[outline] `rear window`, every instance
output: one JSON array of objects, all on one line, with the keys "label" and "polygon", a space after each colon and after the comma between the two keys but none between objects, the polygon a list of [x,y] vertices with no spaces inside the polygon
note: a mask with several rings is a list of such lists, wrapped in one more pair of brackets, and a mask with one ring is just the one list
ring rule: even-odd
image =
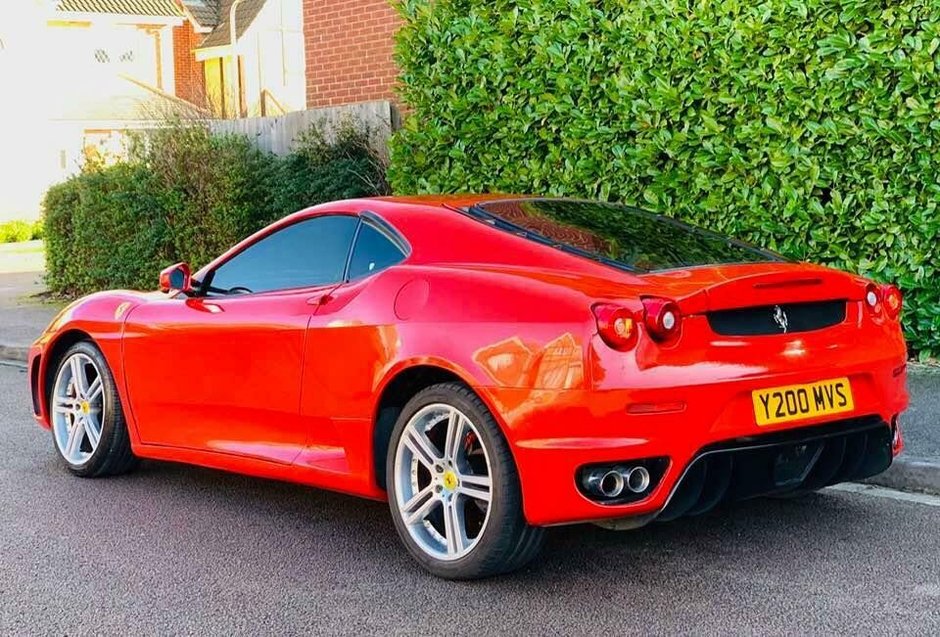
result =
[{"label": "rear window", "polygon": [[642,272],[705,265],[775,261],[783,260],[779,255],[687,225],[676,220],[618,204],[561,199],[524,199],[481,203],[466,210],[468,214],[496,227],[544,244],[625,270]]}]

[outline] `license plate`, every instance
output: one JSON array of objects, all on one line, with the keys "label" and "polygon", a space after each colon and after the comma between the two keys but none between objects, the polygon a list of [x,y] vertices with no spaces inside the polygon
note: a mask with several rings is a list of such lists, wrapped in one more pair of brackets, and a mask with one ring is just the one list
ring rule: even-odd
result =
[{"label": "license plate", "polygon": [[819,416],[849,412],[855,408],[849,378],[838,378],[806,384],[791,385],[752,391],[752,399],[756,421],[759,426],[766,426]]}]

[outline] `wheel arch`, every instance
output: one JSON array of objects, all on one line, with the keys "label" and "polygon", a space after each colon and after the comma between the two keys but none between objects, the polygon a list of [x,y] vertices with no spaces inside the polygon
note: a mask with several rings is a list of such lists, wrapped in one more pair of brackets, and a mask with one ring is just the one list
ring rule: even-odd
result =
[{"label": "wheel arch", "polygon": [[388,373],[377,391],[379,397],[375,404],[372,415],[372,442],[374,481],[380,489],[386,489],[385,474],[388,448],[393,428],[406,403],[420,391],[433,385],[450,382],[461,384],[473,392],[488,408],[505,436],[506,434],[501,416],[486,393],[481,391],[479,386],[471,380],[471,376],[458,368],[443,361],[418,361],[403,365]]},{"label": "wheel arch", "polygon": [[40,362],[40,370],[37,376],[42,379],[42,385],[38,393],[44,413],[48,416],[49,412],[49,399],[53,378],[58,368],[60,362],[67,350],[77,343],[83,341],[95,342],[92,336],[87,332],[78,328],[70,328],[60,333],[47,345],[45,354]]}]

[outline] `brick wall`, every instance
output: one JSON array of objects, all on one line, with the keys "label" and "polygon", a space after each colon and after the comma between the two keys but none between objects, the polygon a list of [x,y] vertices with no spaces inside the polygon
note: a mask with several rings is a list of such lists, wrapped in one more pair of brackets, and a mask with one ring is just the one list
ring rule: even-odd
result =
[{"label": "brick wall", "polygon": [[393,87],[398,73],[392,58],[394,45],[393,36],[398,27],[400,18],[387,0],[304,0],[304,33],[306,56],[307,98],[308,108],[347,104],[371,100],[394,99]]},{"label": "brick wall", "polygon": [[175,73],[175,92],[176,96],[201,106],[206,104],[205,80],[202,63],[196,61],[194,51],[203,36],[195,33],[192,24],[187,21],[182,26],[174,28],[173,38]]}]

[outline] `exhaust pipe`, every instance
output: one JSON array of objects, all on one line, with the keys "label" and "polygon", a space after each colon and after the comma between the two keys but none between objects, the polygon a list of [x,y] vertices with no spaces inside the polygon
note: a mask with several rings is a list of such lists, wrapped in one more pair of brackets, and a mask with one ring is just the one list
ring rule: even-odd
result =
[{"label": "exhaust pipe", "polygon": [[892,419],[892,450],[895,455],[903,449],[903,441],[900,423],[900,419],[899,415],[895,415]]},{"label": "exhaust pipe", "polygon": [[609,469],[599,468],[590,472],[584,481],[584,486],[589,493],[607,498],[616,498],[622,495],[625,490],[635,494],[641,494],[647,490],[651,481],[651,477],[647,468],[641,465],[630,467],[616,467]]},{"label": "exhaust pipe", "polygon": [[638,494],[645,492],[649,486],[651,481],[651,477],[647,468],[641,465],[630,468],[625,475],[624,480],[627,488],[633,493]]},{"label": "exhaust pipe", "polygon": [[616,469],[595,469],[586,476],[585,483],[585,487],[589,493],[609,498],[616,498],[623,492],[626,483],[623,473]]}]

